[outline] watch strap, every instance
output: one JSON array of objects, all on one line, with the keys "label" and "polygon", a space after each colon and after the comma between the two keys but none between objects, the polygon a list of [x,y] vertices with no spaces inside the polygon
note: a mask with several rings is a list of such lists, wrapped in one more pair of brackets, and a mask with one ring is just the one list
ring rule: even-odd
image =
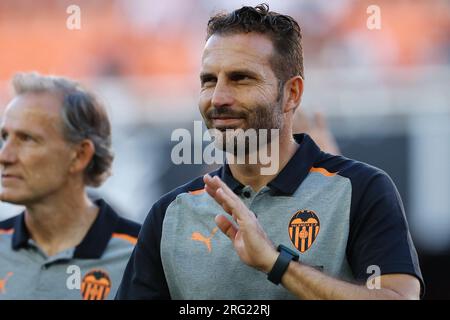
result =
[{"label": "watch strap", "polygon": [[291,250],[284,250],[284,246],[280,245],[277,249],[281,252],[280,253],[272,269],[268,274],[268,280],[272,282],[277,285],[280,283],[283,275],[287,269],[289,265],[289,263],[293,260],[297,261],[299,257],[298,255],[294,255]]}]

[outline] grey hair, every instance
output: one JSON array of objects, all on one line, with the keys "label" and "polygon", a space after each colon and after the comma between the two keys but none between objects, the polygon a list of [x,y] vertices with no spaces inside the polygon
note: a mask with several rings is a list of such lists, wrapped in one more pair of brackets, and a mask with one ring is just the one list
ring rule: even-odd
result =
[{"label": "grey hair", "polygon": [[90,162],[84,172],[84,179],[86,184],[94,187],[98,187],[110,176],[112,163],[114,157],[111,146],[111,125],[105,108],[103,104],[99,102],[96,96],[86,90],[77,82],[63,77],[55,76],[45,76],[35,72],[29,73],[18,73],[13,77],[12,84],[16,95],[28,93],[40,93],[47,92],[62,95],[61,116],[64,138],[69,142],[76,144],[81,142],[86,139],[91,140],[95,148],[95,152]]}]

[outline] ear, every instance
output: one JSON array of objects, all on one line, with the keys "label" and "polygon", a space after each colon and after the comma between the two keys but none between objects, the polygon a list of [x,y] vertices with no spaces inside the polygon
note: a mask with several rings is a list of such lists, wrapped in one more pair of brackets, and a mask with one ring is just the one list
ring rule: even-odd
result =
[{"label": "ear", "polygon": [[304,87],[304,82],[301,76],[296,76],[286,81],[284,88],[285,102],[284,109],[284,113],[293,112],[299,105],[301,101],[302,96]]},{"label": "ear", "polygon": [[88,139],[85,139],[75,147],[75,151],[74,156],[70,170],[71,173],[83,172],[89,164],[94,155],[95,151],[95,147],[92,141]]}]

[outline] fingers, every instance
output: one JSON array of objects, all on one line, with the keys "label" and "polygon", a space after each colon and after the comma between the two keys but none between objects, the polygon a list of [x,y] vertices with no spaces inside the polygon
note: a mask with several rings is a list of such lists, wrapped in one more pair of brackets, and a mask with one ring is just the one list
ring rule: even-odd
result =
[{"label": "fingers", "polygon": [[318,111],[314,113],[314,120],[315,128],[316,126],[319,130],[323,130],[327,129],[327,125],[326,120],[322,112],[318,112]]},{"label": "fingers", "polygon": [[216,180],[215,182],[212,177],[211,178],[208,174],[204,176],[203,179],[205,183],[205,191],[213,198],[218,202],[219,202],[217,196],[217,191],[220,187]]},{"label": "fingers", "polygon": [[214,198],[216,198],[216,193],[219,188],[223,190],[229,197],[235,200],[239,200],[239,199],[229,187],[217,176],[211,177],[208,174],[204,176],[205,188],[205,190]]},{"label": "fingers", "polygon": [[304,133],[309,131],[310,129],[310,125],[308,117],[304,111],[304,110],[300,108],[295,111],[295,113],[293,127],[294,134],[295,133]]},{"label": "fingers", "polygon": [[225,211],[234,217],[238,215],[235,215],[236,209],[236,201],[235,201],[228,196],[223,190],[224,189],[218,188],[215,195],[215,200],[222,206]]},{"label": "fingers", "polygon": [[239,204],[236,200],[231,198],[226,192],[224,192],[222,188],[218,188],[216,192],[215,200],[221,205],[226,212],[233,216],[233,217],[236,221],[241,215],[241,210],[239,210]]},{"label": "fingers", "polygon": [[204,181],[206,185],[214,189],[220,188],[221,187],[229,190],[228,186],[217,176],[212,177],[208,174],[207,173],[204,177]]},{"label": "fingers", "polygon": [[242,203],[242,202],[226,184],[216,175],[213,179],[208,175],[204,176],[205,187],[205,191],[218,203],[219,203],[228,214],[232,215],[235,220],[242,218],[242,215],[245,214],[246,208]]},{"label": "fingers", "polygon": [[[217,182],[212,180],[214,179],[208,174],[206,174],[205,176],[204,174],[203,180],[205,183],[205,190],[214,198],[216,190],[217,190],[219,186]],[[211,192],[208,192],[209,191]]]},{"label": "fingers", "polygon": [[219,229],[233,241],[235,238],[238,231],[237,227],[223,215],[217,215],[215,218],[216,225],[220,228]]}]

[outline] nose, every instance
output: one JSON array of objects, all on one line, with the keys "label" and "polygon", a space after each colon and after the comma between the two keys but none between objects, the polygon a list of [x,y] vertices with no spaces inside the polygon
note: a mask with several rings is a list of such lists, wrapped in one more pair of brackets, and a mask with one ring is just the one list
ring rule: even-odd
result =
[{"label": "nose", "polygon": [[233,105],[234,101],[234,97],[233,90],[224,78],[219,77],[219,79],[218,79],[212,96],[211,103],[214,107],[218,108],[223,107],[228,107]]},{"label": "nose", "polygon": [[13,163],[17,160],[17,156],[16,151],[10,140],[6,140],[1,143],[0,154],[0,165],[5,166]]}]

